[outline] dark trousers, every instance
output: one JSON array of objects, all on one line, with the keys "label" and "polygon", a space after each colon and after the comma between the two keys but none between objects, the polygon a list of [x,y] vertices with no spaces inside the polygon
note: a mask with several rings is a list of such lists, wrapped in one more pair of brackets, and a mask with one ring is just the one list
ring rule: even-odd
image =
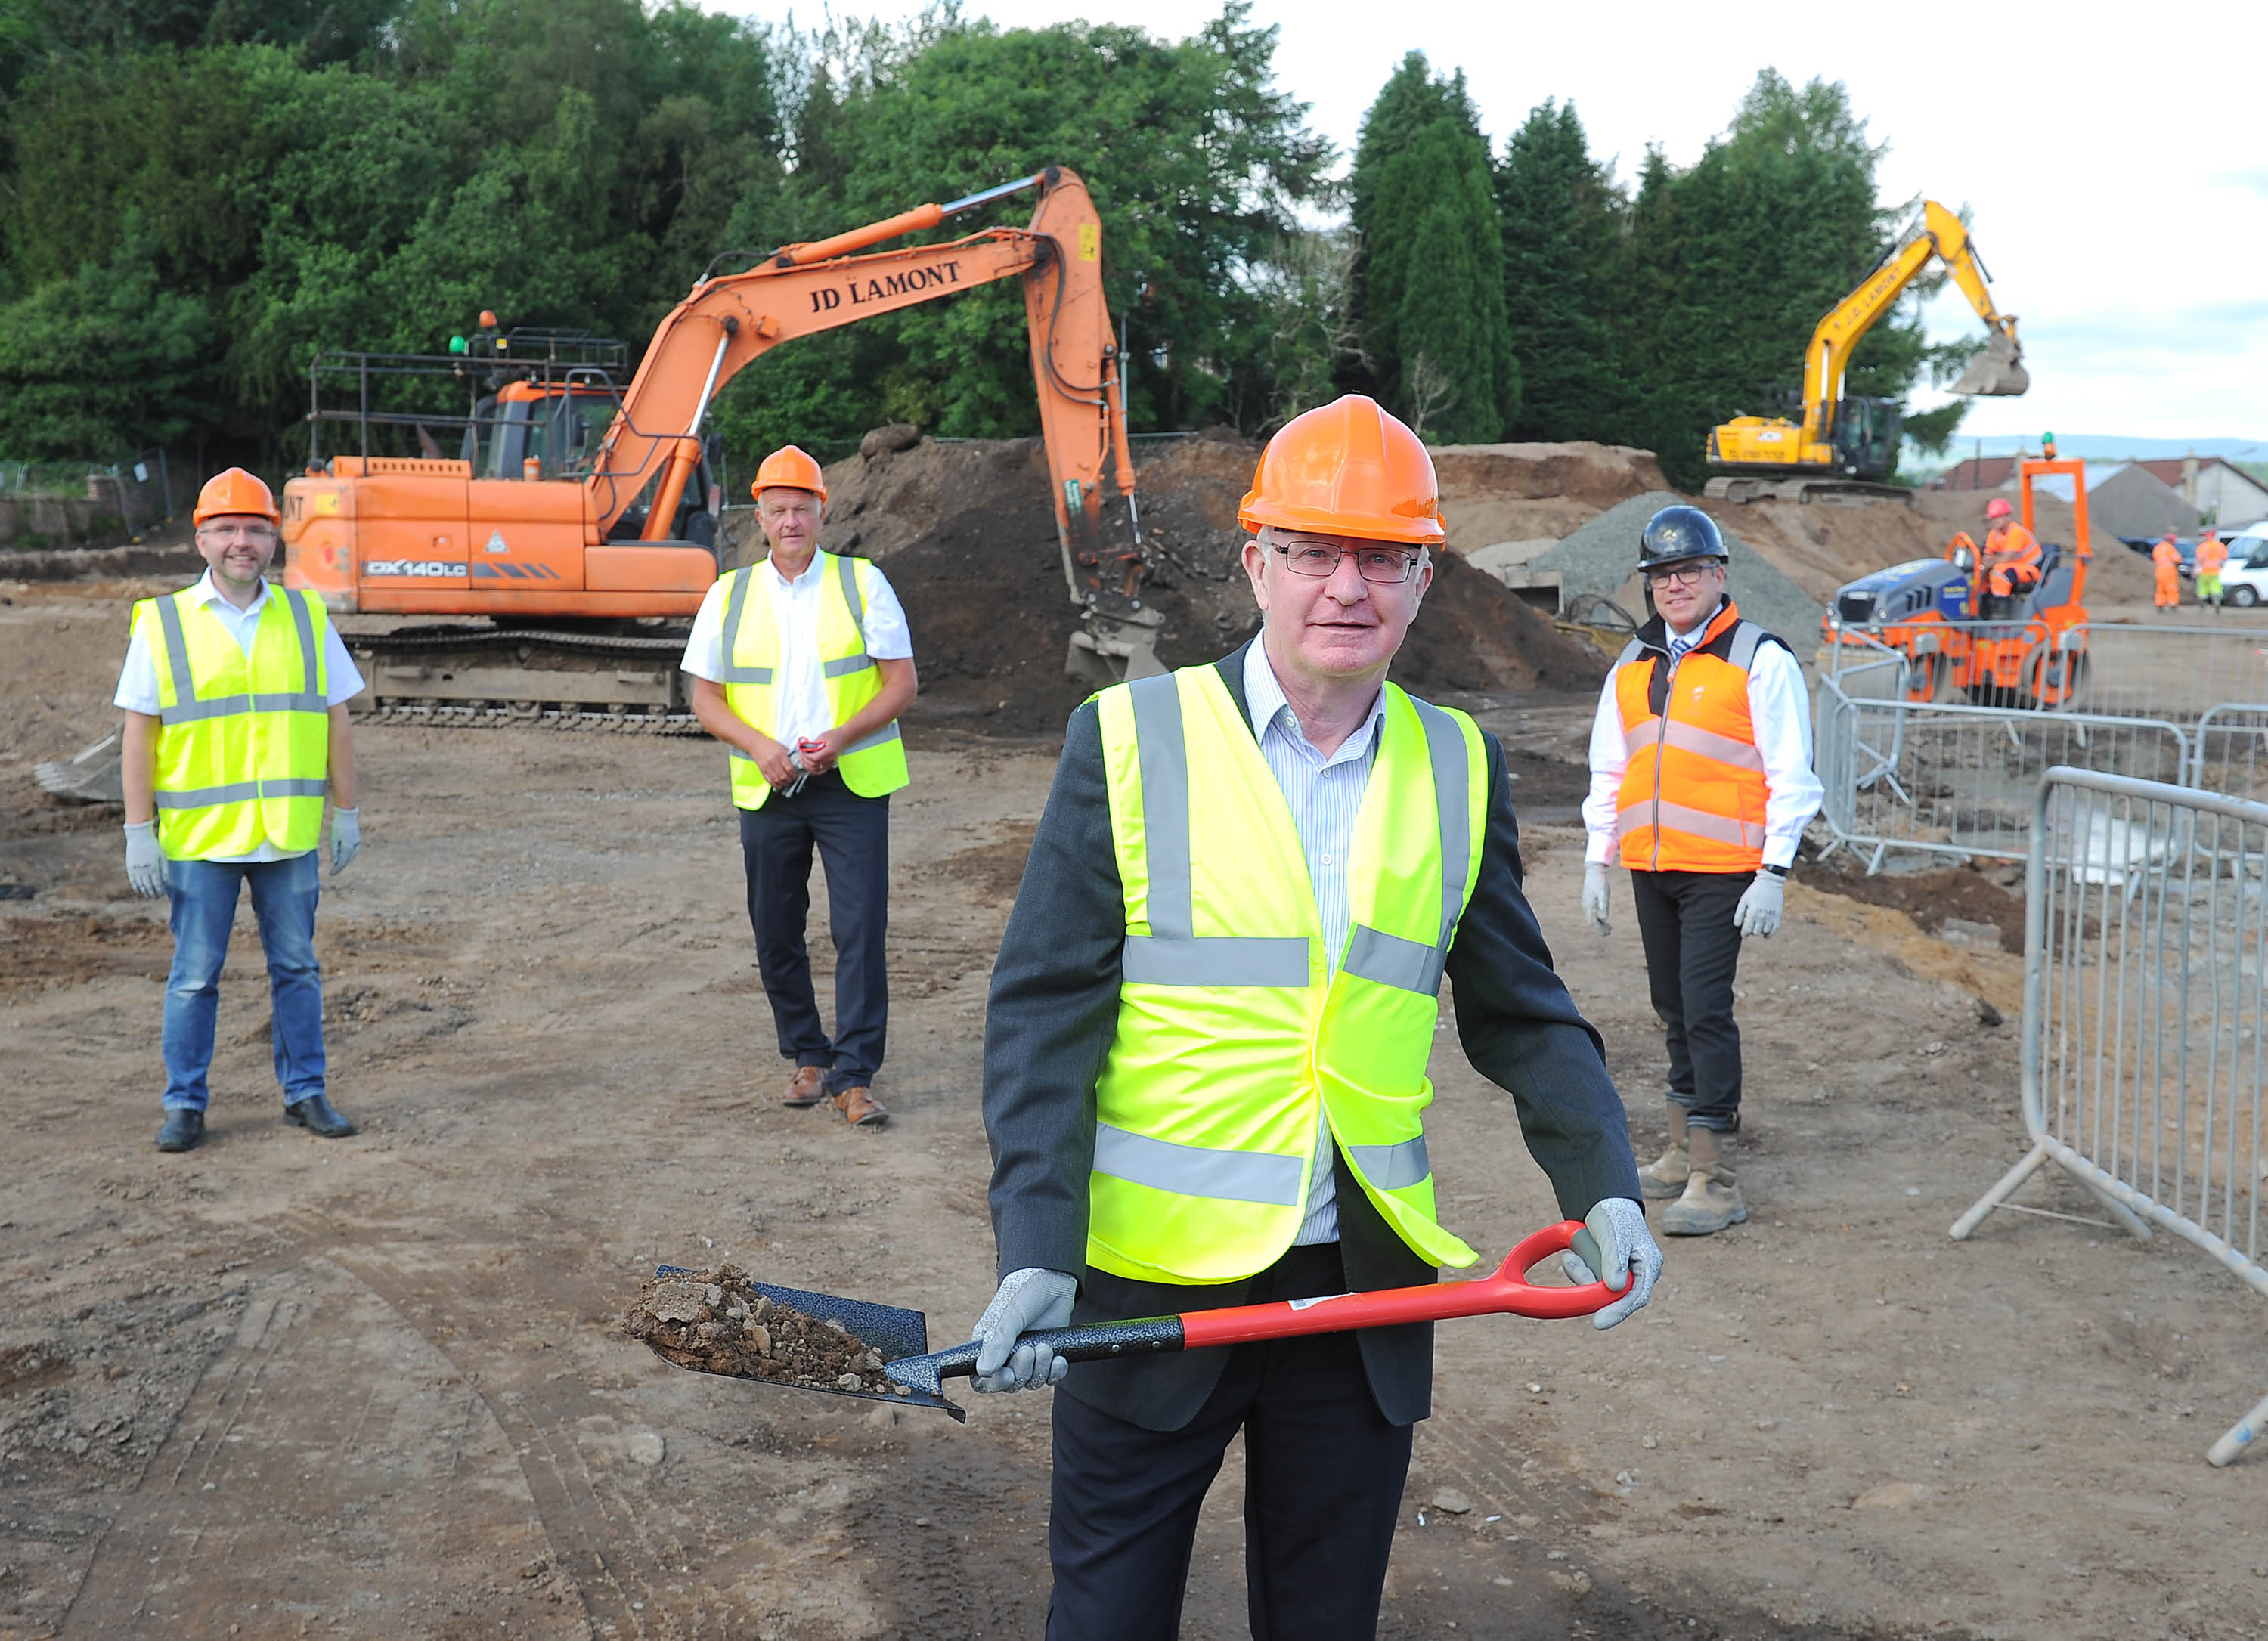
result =
[{"label": "dark trousers", "polygon": [[[837,770],[808,781],[792,798],[773,793],[761,809],[740,811],[749,912],[762,981],[772,1010],[780,1054],[798,1064],[828,1068],[827,1092],[872,1085],[886,1047],[887,998],[886,960],[888,866],[888,798],[862,797],[848,790]],[[822,1026],[813,986],[806,936],[814,844],[824,866],[829,901],[829,931],[836,950],[836,1034],[831,1042]]]},{"label": "dark trousers", "polygon": [[[1353,1335],[1338,1334],[1233,1347],[1219,1383],[1193,1419],[1178,1431],[1151,1431],[1058,1394],[1054,1399],[1054,1456],[1049,1542],[1054,1583],[1047,1628],[1048,1641],[1168,1641],[1177,1636],[1200,1505],[1240,1428],[1247,1451],[1246,1550],[1250,1634],[1260,1641],[1369,1641],[1375,1634],[1392,1540],[1412,1449],[1412,1426],[1390,1424],[1378,1410]],[[1295,1248],[1253,1284],[1252,1303],[1337,1292],[1345,1286],[1336,1245]]]},{"label": "dark trousers", "polygon": [[1668,1099],[1686,1110],[1688,1124],[1722,1132],[1737,1132],[1742,1078],[1739,1033],[1734,1014],[1734,987],[1741,940],[1733,921],[1735,908],[1755,873],[1639,870],[1631,872],[1637,918],[1647,965],[1652,1003],[1665,1028],[1670,1068]]}]

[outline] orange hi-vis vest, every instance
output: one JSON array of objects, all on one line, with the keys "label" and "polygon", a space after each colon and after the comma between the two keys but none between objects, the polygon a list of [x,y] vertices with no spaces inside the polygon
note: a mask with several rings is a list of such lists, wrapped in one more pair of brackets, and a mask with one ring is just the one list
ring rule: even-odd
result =
[{"label": "orange hi-vis vest", "polygon": [[1614,686],[1628,755],[1618,798],[1617,835],[1621,864],[1637,870],[1754,872],[1763,866],[1767,791],[1764,761],[1756,742],[1748,690],[1749,672],[1759,646],[1785,642],[1741,616],[1729,599],[1706,624],[1692,647],[1673,663],[1665,625],[1657,616],[1626,648],[1617,661]]},{"label": "orange hi-vis vest", "polygon": [[1984,564],[1991,591],[1997,596],[2007,597],[2015,589],[2029,587],[2038,581],[2045,556],[2041,544],[2032,532],[2021,524],[2014,523],[1999,526],[1988,534],[1984,547]]},{"label": "orange hi-vis vest", "polygon": [[2228,547],[2216,537],[2209,537],[2200,541],[2195,549],[2196,569],[2200,575],[2219,575],[2224,568],[2229,556]]}]

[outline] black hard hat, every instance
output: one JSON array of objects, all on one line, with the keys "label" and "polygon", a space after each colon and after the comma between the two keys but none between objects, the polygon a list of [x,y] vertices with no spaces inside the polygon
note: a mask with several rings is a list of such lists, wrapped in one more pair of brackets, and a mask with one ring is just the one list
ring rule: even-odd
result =
[{"label": "black hard hat", "polygon": [[1642,534],[1638,565],[1641,571],[1668,563],[1700,557],[1728,558],[1727,548],[1714,520],[1698,507],[1682,504],[1662,508],[1650,519]]}]

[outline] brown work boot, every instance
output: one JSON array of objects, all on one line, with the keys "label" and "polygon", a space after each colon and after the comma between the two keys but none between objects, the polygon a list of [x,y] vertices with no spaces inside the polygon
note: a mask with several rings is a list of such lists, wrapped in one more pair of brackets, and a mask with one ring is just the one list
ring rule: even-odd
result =
[{"label": "brown work boot", "polygon": [[845,1088],[833,1097],[833,1102],[850,1124],[855,1127],[879,1128],[887,1125],[890,1116],[886,1108],[873,1098],[867,1087],[860,1085]]},{"label": "brown work boot", "polygon": [[1638,1168],[1642,1195],[1646,1200],[1672,1200],[1684,1192],[1690,1170],[1686,1110],[1674,1101],[1666,1101],[1668,1116],[1669,1144],[1660,1158]]},{"label": "brown work boot", "polygon": [[823,1087],[824,1072],[821,1067],[803,1064],[795,1070],[782,1097],[782,1105],[792,1108],[804,1108],[818,1105],[825,1097]]},{"label": "brown work boot", "polygon": [[1689,1131],[1691,1168],[1683,1193],[1662,1212],[1660,1223],[1665,1235],[1707,1235],[1746,1220],[1749,1216],[1732,1166],[1734,1137],[1696,1127]]}]

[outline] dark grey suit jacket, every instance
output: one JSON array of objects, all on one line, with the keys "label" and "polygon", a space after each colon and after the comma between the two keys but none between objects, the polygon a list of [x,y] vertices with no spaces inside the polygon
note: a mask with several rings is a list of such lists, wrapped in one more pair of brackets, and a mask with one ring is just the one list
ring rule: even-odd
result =
[{"label": "dark grey suit jacket", "polygon": [[[1001,1273],[1036,1266],[1080,1276],[1078,1322],[1174,1314],[1245,1303],[1248,1282],[1188,1285],[1130,1281],[1086,1266],[1088,1187],[1097,1118],[1096,1084],[1116,1032],[1125,917],[1108,811],[1098,710],[1092,701],[1077,709],[992,975],[985,1042],[983,1114],[994,1163],[990,1198]],[[1490,808],[1477,881],[1446,961],[1461,1043],[1474,1067],[1511,1093],[1528,1148],[1551,1181],[1562,1214],[1580,1219],[1602,1198],[1640,1195],[1623,1105],[1608,1073],[1598,1034],[1580,1015],[1558,975],[1523,891],[1518,835],[1500,745],[1484,733]],[[1225,1366],[1225,1350],[1076,1365],[1062,1389],[1089,1405],[1151,1430],[1177,1430],[1197,1413]],[[1429,1284],[1438,1274],[1389,1227],[1335,1152],[1342,1260],[1354,1291]],[[1431,1411],[1431,1325],[1365,1331],[1360,1339],[1372,1391],[1388,1420],[1408,1424]],[[1215,665],[1249,727],[1242,649]]]}]

